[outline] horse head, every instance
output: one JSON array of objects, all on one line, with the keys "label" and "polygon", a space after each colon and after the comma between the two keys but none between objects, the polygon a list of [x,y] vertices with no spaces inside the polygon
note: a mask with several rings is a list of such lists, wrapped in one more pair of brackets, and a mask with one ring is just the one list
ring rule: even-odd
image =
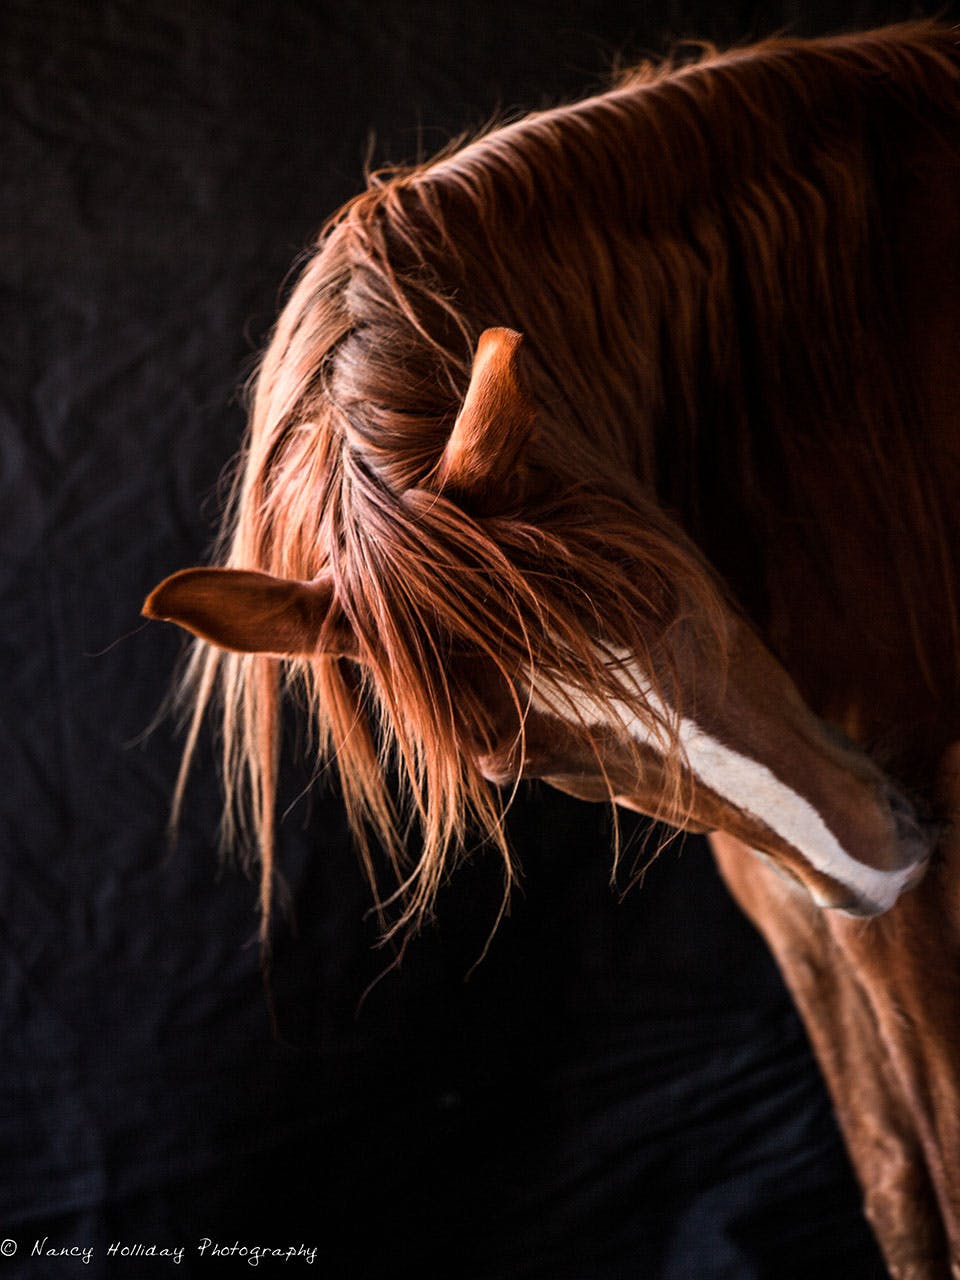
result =
[{"label": "horse head", "polygon": [[[818,719],[683,534],[645,495],[631,502],[584,485],[563,488],[542,430],[548,410],[530,393],[521,335],[509,329],[487,329],[477,344],[467,391],[438,461],[394,503],[388,522],[339,532],[318,576],[300,581],[242,568],[184,570],[161,583],[144,604],[146,616],[174,621],[215,646],[237,653],[268,655],[328,673],[346,659],[362,692],[351,714],[376,702],[435,844],[461,832],[465,799],[489,828],[497,825],[496,809],[477,800],[483,780],[507,787],[534,777],[581,798],[612,801],[694,831],[722,830],[738,837],[809,891],[819,905],[865,915],[885,911],[922,876],[932,845],[908,801],[867,756]],[[390,537],[409,542],[405,572],[373,592],[376,556]],[[369,750],[354,770],[375,769],[378,754]],[[439,793],[447,802],[445,819],[429,809]],[[540,536],[562,525],[566,535]],[[378,503],[384,486],[373,477]]]}]

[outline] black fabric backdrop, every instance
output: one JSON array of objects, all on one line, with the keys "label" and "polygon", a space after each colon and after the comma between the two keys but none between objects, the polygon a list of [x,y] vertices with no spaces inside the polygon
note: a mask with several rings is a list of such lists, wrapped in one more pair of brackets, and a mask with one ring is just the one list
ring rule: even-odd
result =
[{"label": "black fabric backdrop", "polygon": [[[412,160],[500,109],[542,105],[600,86],[618,50],[629,59],[690,33],[727,41],[786,25],[805,33],[909,15],[908,5],[551,3],[161,3],[8,0],[0,12],[2,487],[2,754],[0,1193],[1,1276],[237,1274],[250,1258],[198,1251],[198,1242],[317,1251],[261,1263],[259,1274],[397,1275],[555,1280],[779,1280],[883,1275],[806,1040],[762,945],[728,900],[701,841],[671,848],[624,901],[609,887],[610,816],[541,789],[523,795],[511,822],[526,881],[484,962],[469,976],[495,916],[501,884],[494,862],[479,855],[448,886],[433,925],[360,1003],[367,986],[388,968],[334,793],[304,794],[310,768],[288,764],[280,854],[292,908],[278,923],[269,989],[260,978],[254,882],[216,857],[218,788],[208,743],[189,791],[180,843],[169,853],[163,835],[179,746],[169,725],[142,739],[169,683],[181,641],[172,629],[138,624],[142,596],[165,573],[203,558],[217,517],[217,484],[243,429],[239,391],[273,319],[290,265],[329,212],[358,188],[364,159]],[[182,1260],[137,1258],[134,1247],[185,1248]],[[48,1249],[93,1249],[89,1260],[36,1254]],[[641,830],[626,818],[633,854]]]}]

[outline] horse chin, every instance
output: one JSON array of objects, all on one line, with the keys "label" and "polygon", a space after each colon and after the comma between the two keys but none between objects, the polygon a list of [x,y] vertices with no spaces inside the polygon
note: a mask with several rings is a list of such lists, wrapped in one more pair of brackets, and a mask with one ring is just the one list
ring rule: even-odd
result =
[{"label": "horse chin", "polygon": [[924,852],[905,868],[903,877],[889,895],[879,901],[863,894],[851,891],[848,887],[840,886],[840,893],[835,896],[812,891],[811,895],[818,906],[825,910],[830,910],[847,917],[862,919],[883,915],[892,909],[905,894],[916,888],[925,876],[931,860],[929,850],[924,847]]},{"label": "horse chin", "polygon": [[835,911],[839,914],[848,918],[865,919],[884,915],[898,903],[903,895],[916,887],[924,877],[929,860],[917,866],[915,875],[908,880],[891,902],[877,903],[864,898],[851,898],[838,902],[825,902],[821,904],[823,909]]},{"label": "horse chin", "polygon": [[819,910],[830,911],[849,918],[866,919],[882,915],[894,907],[902,895],[916,887],[924,877],[930,860],[928,855],[919,859],[894,895],[882,902],[854,892],[845,886],[837,885],[835,890],[828,891],[825,887],[811,885],[793,868],[759,849],[752,848],[750,852],[767,866],[795,892],[804,894]]}]

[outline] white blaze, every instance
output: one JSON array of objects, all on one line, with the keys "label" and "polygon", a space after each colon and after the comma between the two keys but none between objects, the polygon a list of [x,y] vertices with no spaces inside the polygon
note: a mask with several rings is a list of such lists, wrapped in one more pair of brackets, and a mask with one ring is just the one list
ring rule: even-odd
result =
[{"label": "white blaze", "polygon": [[[813,869],[833,879],[881,911],[891,907],[917,871],[915,866],[887,872],[861,863],[847,853],[814,807],[763,765],[711,737],[694,720],[677,716],[652,690],[631,664],[622,669],[624,686],[636,689],[655,714],[674,726],[689,770],[697,779],[749,817],[760,822],[796,849]],[[547,713],[567,720],[559,708],[565,704],[577,713],[585,725],[627,732],[634,741],[663,754],[668,741],[664,732],[645,723],[628,704],[616,699],[600,700],[584,690],[563,684],[559,705],[534,692],[534,704]]]}]

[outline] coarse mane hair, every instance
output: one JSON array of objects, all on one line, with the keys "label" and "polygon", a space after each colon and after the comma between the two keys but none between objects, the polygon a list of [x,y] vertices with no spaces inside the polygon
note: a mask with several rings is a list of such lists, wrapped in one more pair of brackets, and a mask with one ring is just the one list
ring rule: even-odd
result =
[{"label": "coarse mane hair", "polygon": [[[801,460],[817,450],[825,467],[855,465],[873,502],[910,534],[892,565],[908,611],[918,557],[945,559],[943,529],[909,433],[910,396],[890,363],[869,358],[896,336],[881,220],[889,123],[957,92],[954,39],[935,24],[915,25],[808,43],[780,38],[681,67],[633,71],[602,96],[526,117],[424,165],[382,173],[326,225],[280,317],[257,378],[249,433],[217,560],[298,580],[332,574],[339,614],[355,634],[359,660],[226,654],[198,643],[183,685],[194,709],[179,792],[204,713],[215,697],[221,706],[227,840],[249,832],[260,855],[265,918],[272,900],[279,710],[285,687],[306,696],[320,760],[335,759],[369,876],[376,883],[371,834],[388,852],[399,878],[395,924],[422,918],[455,855],[478,831],[494,839],[512,876],[501,798],[473,761],[491,732],[483,689],[461,676],[471,655],[504,681],[521,730],[530,687],[579,687],[611,700],[625,696],[598,643],[631,652],[680,713],[670,637],[691,620],[716,637],[721,662],[723,577],[702,556],[721,503],[760,548],[775,521],[804,504]],[[541,413],[531,463],[550,473],[551,485],[492,514],[466,511],[428,486],[463,400],[479,333],[494,325],[522,332],[525,378]],[[675,731],[638,692],[632,711],[662,734],[673,770],[662,816],[682,817],[684,801]],[[825,428],[843,415],[857,422],[856,435],[838,439]],[[407,860],[410,820],[419,825],[419,855]],[[948,584],[944,598],[951,626],[957,616]]]}]

